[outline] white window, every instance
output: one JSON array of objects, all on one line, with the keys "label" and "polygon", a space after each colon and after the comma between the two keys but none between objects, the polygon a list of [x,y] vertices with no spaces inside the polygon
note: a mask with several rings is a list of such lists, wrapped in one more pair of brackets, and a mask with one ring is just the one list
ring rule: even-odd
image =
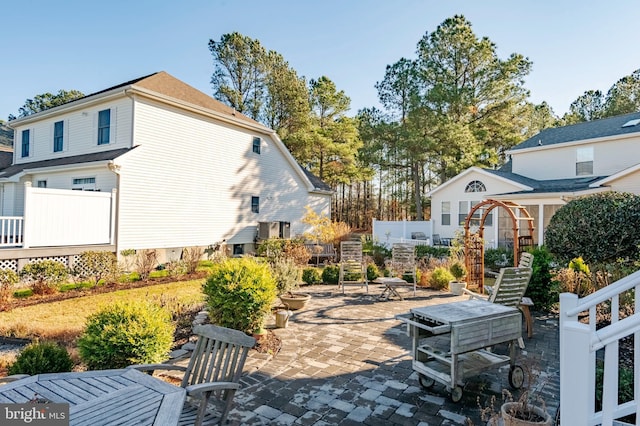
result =
[{"label": "white window", "polygon": [[465,191],[466,193],[481,192],[486,192],[486,187],[481,181],[475,180],[467,184]]},{"label": "white window", "polygon": [[84,177],[82,178],[73,178],[72,187],[73,190],[96,191],[96,177]]},{"label": "white window", "polygon": [[252,149],[253,153],[260,154],[261,152],[261,139],[258,137],[254,137],[253,140],[252,145]]},{"label": "white window", "polygon": [[450,225],[451,217],[451,203],[448,201],[443,201],[441,205],[441,221],[442,225]]},{"label": "white window", "polygon": [[593,147],[583,147],[577,148],[576,155],[576,176],[593,175],[593,168],[594,154]]}]

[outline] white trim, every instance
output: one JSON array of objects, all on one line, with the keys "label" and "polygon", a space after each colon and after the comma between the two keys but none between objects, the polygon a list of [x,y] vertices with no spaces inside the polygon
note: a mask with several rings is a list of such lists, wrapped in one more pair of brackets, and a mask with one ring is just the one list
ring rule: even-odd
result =
[{"label": "white trim", "polygon": [[497,179],[500,181],[511,184],[519,188],[524,191],[529,191],[533,190],[533,188],[515,181],[489,172],[484,169],[474,166],[473,166],[460,173],[427,193],[426,196],[433,196],[434,193],[438,192],[453,183],[461,179],[465,176],[473,172],[479,173],[488,177]]},{"label": "white trim", "polygon": [[558,142],[548,145],[540,145],[528,148],[512,149],[505,152],[506,155],[511,155],[537,151],[548,150],[558,148],[562,148],[592,143],[597,143],[623,139],[636,138],[640,136],[640,131],[632,133],[617,134],[603,137],[586,139]]},{"label": "white trim", "polygon": [[634,173],[640,170],[640,163],[635,165],[604,178],[589,185],[590,188],[594,188],[606,185],[613,181]]}]

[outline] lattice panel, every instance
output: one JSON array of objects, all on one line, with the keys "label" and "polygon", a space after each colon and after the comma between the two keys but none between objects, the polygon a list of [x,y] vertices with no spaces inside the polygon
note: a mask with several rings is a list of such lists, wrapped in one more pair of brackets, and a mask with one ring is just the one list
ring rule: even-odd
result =
[{"label": "lattice panel", "polygon": [[3,259],[5,260],[0,260],[0,269],[12,270],[13,271],[17,273],[18,271],[18,263],[17,259]]},{"label": "lattice panel", "polygon": [[29,258],[29,263],[33,263],[46,260],[50,260],[59,262],[68,267],[68,257],[66,256],[52,256],[48,257]]},{"label": "lattice panel", "polygon": [[84,277],[82,276],[87,276],[89,275],[89,271],[86,264],[82,259],[82,255],[74,255],[73,258],[73,272],[75,276]]}]

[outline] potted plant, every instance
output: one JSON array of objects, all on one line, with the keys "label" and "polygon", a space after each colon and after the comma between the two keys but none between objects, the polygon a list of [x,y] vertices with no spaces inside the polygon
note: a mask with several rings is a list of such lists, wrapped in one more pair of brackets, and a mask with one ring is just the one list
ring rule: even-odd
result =
[{"label": "potted plant", "polygon": [[466,281],[463,280],[466,275],[466,269],[463,263],[459,260],[452,263],[449,269],[455,280],[449,282],[449,291],[456,295],[462,295],[464,287],[466,289]]},{"label": "potted plant", "polygon": [[292,259],[278,259],[271,265],[274,277],[275,276],[278,295],[282,303],[290,310],[295,310],[303,308],[311,297],[309,294],[293,292],[299,288],[300,276],[300,269]]},{"label": "potted plant", "polygon": [[539,370],[535,369],[529,364],[524,364],[526,365],[513,367],[509,379],[511,386],[517,388],[514,383],[519,382],[526,384],[517,400],[516,401],[509,390],[503,389],[502,393],[503,401],[499,412],[494,411],[495,396],[491,398],[490,404],[484,408],[481,407],[481,416],[482,420],[488,420],[487,426],[551,426],[552,422],[551,415],[547,412],[545,403],[543,399],[532,391],[532,387],[537,381],[539,374]]},{"label": "potted plant", "polygon": [[504,426],[550,426],[553,420],[545,408],[544,401],[540,400],[540,405],[533,404],[530,397],[529,391],[525,390],[516,402],[511,398],[502,404],[500,413]]}]

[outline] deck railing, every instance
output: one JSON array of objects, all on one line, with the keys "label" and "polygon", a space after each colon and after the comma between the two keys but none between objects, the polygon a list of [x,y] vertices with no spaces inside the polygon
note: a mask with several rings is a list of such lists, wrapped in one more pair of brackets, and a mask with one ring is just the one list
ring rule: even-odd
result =
[{"label": "deck railing", "polygon": [[21,247],[23,244],[23,231],[24,219],[20,216],[4,216],[0,218],[0,247]]},{"label": "deck railing", "polygon": [[[635,414],[637,419],[636,424],[640,424],[640,334],[640,299],[633,297],[633,313],[620,320],[621,296],[625,299],[632,289],[634,297],[640,288],[640,270],[592,294],[582,298],[570,293],[563,293],[560,298],[560,425],[600,425],[607,426],[622,424],[615,420]],[[633,400],[620,403],[618,397],[620,340],[633,335],[633,365],[634,375]],[[610,308],[611,316],[610,324],[601,328],[597,328],[597,307]],[[596,365],[599,360],[603,360],[604,372],[602,383],[596,384]],[[597,385],[602,387],[602,408],[596,411],[595,398]]]}]

